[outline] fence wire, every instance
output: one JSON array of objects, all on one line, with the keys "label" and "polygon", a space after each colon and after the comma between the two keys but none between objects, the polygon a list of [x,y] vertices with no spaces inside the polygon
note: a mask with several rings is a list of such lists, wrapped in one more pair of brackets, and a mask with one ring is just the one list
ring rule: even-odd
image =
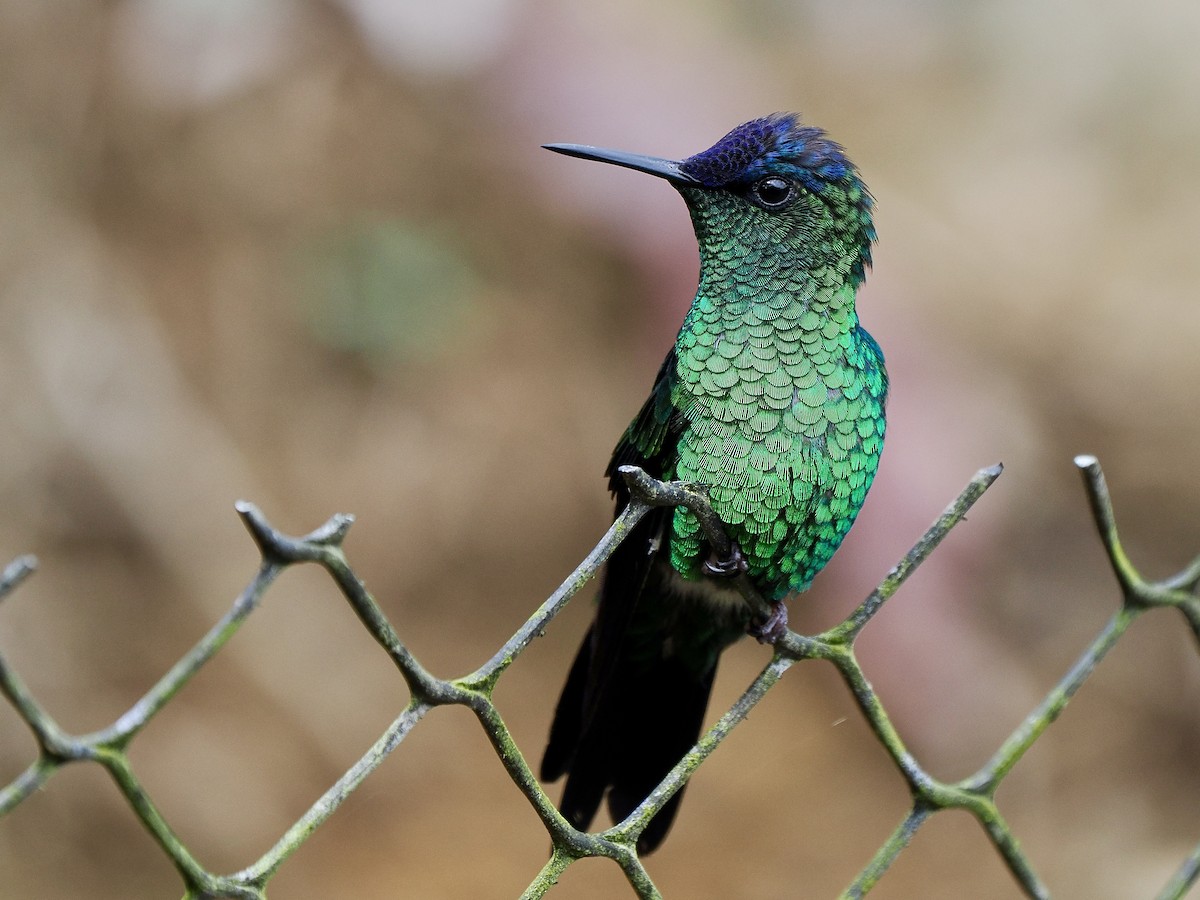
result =
[{"label": "fence wire", "polygon": [[[818,635],[804,636],[786,629],[773,640],[774,657],[742,695],[626,820],[598,833],[581,833],[560,816],[513,740],[491,696],[500,677],[583,585],[593,578],[618,544],[652,507],[684,505],[697,514],[718,553],[727,539],[702,490],[693,485],[659,482],[633,466],[622,470],[633,494],[631,502],[584,561],[495,654],[475,672],[452,680],[437,679],[412,655],[347,561],[341,546],[354,517],[338,514],[307,536],[295,538],[277,532],[254,505],[241,502],[236,507],[262,556],[259,570],[222,619],[137,702],[106,729],[78,736],[62,730],[0,654],[0,689],[32,731],[39,748],[38,758],[0,792],[0,817],[10,812],[68,763],[90,760],[106,768],[136,815],[179,872],[187,898],[265,898],[267,884],[280,867],[436,706],[463,705],[474,711],[505,770],[539,816],[552,841],[552,853],[522,897],[544,897],[567,867],[583,857],[606,857],[618,864],[638,898],[661,897],[636,851],[637,838],[651,819],[794,663],[820,658],[833,664],[912,794],[911,809],[841,897],[860,898],[867,894],[930,817],[945,809],[964,809],[975,817],[1027,897],[1050,897],[995,803],[995,790],[1135,620],[1153,608],[1179,609],[1200,646],[1200,556],[1175,576],[1147,583],[1127,559],[1118,537],[1109,492],[1097,459],[1083,455],[1074,460],[1082,473],[1093,516],[1122,595],[1121,606],[1073,666],[976,774],[952,784],[934,779],[907,749],[856,659],[853,645],[862,629],[998,477],[1000,466],[981,470],[872,593],[840,624]],[[410,690],[411,701],[374,744],[254,864],[226,876],[209,871],[185,847],[139,782],[128,757],[129,743],[243,624],[284,568],[309,561],[326,569],[365,627],[393,661]],[[1157,895],[1157,900],[1182,897],[1200,877],[1200,844]],[[12,561],[0,575],[1,600],[34,571],[37,560],[28,555]],[[748,603],[761,612],[766,604],[744,577],[737,582]]]}]

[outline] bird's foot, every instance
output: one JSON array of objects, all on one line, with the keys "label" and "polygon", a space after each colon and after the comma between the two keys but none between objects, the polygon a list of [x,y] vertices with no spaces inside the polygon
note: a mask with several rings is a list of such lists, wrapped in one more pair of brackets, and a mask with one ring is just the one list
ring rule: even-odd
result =
[{"label": "bird's foot", "polygon": [[760,643],[765,644],[772,644],[784,635],[788,628],[788,613],[786,604],[782,601],[778,601],[772,604],[772,610],[765,620],[751,622],[746,631]]},{"label": "bird's foot", "polygon": [[724,578],[734,578],[748,571],[748,562],[736,541],[730,541],[730,554],[724,558],[718,557],[714,551],[702,562],[701,569],[706,575]]}]

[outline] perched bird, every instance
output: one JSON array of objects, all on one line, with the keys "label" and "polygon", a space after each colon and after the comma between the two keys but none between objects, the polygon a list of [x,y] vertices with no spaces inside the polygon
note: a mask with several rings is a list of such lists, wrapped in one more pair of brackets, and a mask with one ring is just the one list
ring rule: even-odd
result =
[{"label": "perched bird", "polygon": [[[714,559],[695,517],[683,508],[653,510],[606,563],[595,619],[583,642],[559,700],[541,768],[543,781],[569,776],[559,808],[577,828],[587,829],[606,791],[613,821],[625,819],[698,739],[720,652],[750,629],[750,609],[725,575],[744,571],[767,600],[779,605],[786,595],[805,590],[842,542],[864,501],[882,450],[888,381],[879,344],[859,325],[854,298],[869,265],[874,237],[871,196],[840,146],[793,114],[777,114],[740,125],[709,149],[679,162],[580,145],[546,144],[554,152],[623,166],[663,178],[678,190],[688,207],[700,248],[700,278],[695,298],[644,406],[619,441],[606,473],[620,513],[629,497],[618,467],[637,464],[654,477],[703,483],[735,546],[734,559]],[[661,843],[677,810],[682,791],[647,825],[638,848],[648,853]]]}]

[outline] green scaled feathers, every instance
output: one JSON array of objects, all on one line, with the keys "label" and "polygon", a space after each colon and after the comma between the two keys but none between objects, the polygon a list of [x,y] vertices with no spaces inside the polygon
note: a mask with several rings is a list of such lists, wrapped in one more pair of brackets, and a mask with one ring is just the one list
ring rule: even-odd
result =
[{"label": "green scaled feathers", "polygon": [[[836,243],[817,255],[801,246],[795,255],[803,262],[815,254],[821,265],[768,264],[784,247],[752,238],[767,231],[749,219],[765,215],[736,196],[685,190],[698,233],[724,236],[718,243],[701,242],[702,272],[699,290],[678,337],[671,403],[682,419],[675,464],[663,476],[708,485],[714,506],[747,558],[750,576],[771,600],[805,588],[829,560],[855,519],[876,471],[885,429],[886,374],[878,345],[859,325],[854,306],[855,285],[848,277],[856,252]],[[672,521],[671,562],[685,577],[696,578],[706,552],[697,520],[681,508]]]}]

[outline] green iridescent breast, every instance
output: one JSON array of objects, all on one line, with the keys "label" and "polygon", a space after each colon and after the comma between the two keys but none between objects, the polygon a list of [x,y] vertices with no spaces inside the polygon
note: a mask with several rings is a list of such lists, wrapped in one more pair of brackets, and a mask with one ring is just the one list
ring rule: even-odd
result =
[{"label": "green iridescent breast", "polygon": [[[850,286],[824,292],[794,290],[792,285],[782,285],[765,296],[717,303],[699,294],[677,341],[676,381],[671,402],[686,422],[679,437],[671,477],[708,484],[713,505],[747,558],[750,575],[772,600],[806,588],[841,543],[861,507],[876,470],[883,442],[886,375],[878,346],[857,324]],[[696,518],[681,508],[674,513],[671,549],[672,564],[684,577],[696,578],[706,550]]]}]

